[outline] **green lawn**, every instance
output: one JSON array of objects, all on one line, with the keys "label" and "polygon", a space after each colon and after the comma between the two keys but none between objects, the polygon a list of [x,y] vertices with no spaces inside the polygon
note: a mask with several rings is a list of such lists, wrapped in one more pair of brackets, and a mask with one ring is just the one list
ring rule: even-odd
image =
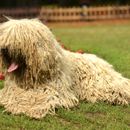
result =
[{"label": "green lawn", "polygon": [[[88,103],[81,103],[80,105],[68,111],[64,109],[57,109],[57,115],[53,116],[48,115],[44,119],[38,120],[31,119],[23,115],[19,116],[14,116],[7,113],[3,113],[3,108],[0,109],[0,130],[130,130],[130,106],[127,107],[123,106],[114,106],[104,103],[98,103],[94,104]],[[130,78],[130,24],[126,24],[124,25],[102,25],[104,26],[98,25],[91,25],[83,27],[73,28],[71,26],[67,28],[61,27],[57,28],[53,26],[53,31],[56,36],[61,39],[61,40],[69,49],[76,50],[81,49],[86,52],[93,53],[101,57],[106,60],[113,65],[116,70],[122,73],[126,77]]]}]

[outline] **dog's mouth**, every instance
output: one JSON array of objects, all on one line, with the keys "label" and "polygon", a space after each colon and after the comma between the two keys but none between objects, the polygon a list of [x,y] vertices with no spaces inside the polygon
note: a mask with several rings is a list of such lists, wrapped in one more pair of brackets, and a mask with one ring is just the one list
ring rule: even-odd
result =
[{"label": "dog's mouth", "polygon": [[8,67],[7,72],[10,73],[18,69],[19,65],[17,63],[13,62],[12,62],[10,66]]},{"label": "dog's mouth", "polygon": [[13,50],[11,53],[10,50],[7,48],[2,48],[1,51],[2,58],[8,73],[13,73],[18,76],[22,76],[25,72],[26,68],[26,62],[25,55],[24,57],[20,50]]}]

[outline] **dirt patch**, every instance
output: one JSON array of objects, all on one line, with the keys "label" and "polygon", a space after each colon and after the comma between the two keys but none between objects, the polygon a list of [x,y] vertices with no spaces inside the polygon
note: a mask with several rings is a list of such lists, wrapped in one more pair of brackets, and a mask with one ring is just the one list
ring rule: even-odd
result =
[{"label": "dirt patch", "polygon": [[105,113],[99,112],[87,112],[84,114],[88,117],[105,117],[107,115]]},{"label": "dirt patch", "polygon": [[58,28],[63,27],[69,27],[67,28],[72,27],[77,28],[78,27],[89,26],[93,25],[91,26],[105,25],[110,25],[108,24],[113,25],[117,25],[126,24],[130,24],[130,19],[117,19],[113,20],[103,20],[99,21],[101,20],[95,21],[91,21],[77,22],[57,22],[49,23],[45,23],[46,25],[52,28],[55,27],[60,27]]},{"label": "dirt patch", "polygon": [[62,124],[67,125],[73,125],[77,128],[81,128],[82,126],[83,125],[79,122],[73,121],[62,117],[58,115],[57,116],[57,117]]},{"label": "dirt patch", "polygon": [[130,123],[126,124],[130,127]]},{"label": "dirt patch", "polygon": [[129,128],[130,126],[130,120],[128,118],[126,121],[125,119],[125,123]]},{"label": "dirt patch", "polygon": [[63,124],[70,125],[72,123],[70,121],[58,115],[55,116],[60,120],[60,122]]}]

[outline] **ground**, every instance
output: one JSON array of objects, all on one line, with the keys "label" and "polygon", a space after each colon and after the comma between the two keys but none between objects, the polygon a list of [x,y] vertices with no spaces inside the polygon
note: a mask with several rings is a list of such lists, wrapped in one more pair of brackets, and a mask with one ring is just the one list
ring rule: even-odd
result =
[{"label": "ground", "polygon": [[[0,130],[130,130],[130,106],[115,106],[101,102],[95,104],[82,102],[80,105],[68,111],[64,109],[58,109],[56,116],[51,116],[49,115],[44,118],[40,120],[31,119],[23,115],[17,116],[12,115],[9,113],[3,112],[4,109],[1,106],[0,111]],[[83,52],[93,53],[101,57],[106,60],[113,65],[116,70],[123,74],[123,76],[130,78],[130,25],[130,21],[125,22],[113,22],[109,23],[107,22],[89,23],[67,24],[49,24],[53,32],[56,36],[58,40],[59,38],[63,44],[68,48],[74,51],[81,49],[85,51]],[[0,86],[2,87],[2,83]]]}]

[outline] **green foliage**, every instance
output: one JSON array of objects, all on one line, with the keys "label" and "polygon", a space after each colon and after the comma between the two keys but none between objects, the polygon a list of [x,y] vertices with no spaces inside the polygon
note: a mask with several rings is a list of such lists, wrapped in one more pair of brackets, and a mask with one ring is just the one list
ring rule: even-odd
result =
[{"label": "green foliage", "polygon": [[[23,115],[16,116],[5,112],[3,113],[4,108],[0,107],[0,130],[130,130],[130,106],[114,106],[104,103],[100,102],[95,104],[89,103],[81,103],[76,107],[72,108],[71,110],[59,109],[57,111],[57,115],[53,116],[48,115],[44,118],[40,120],[31,119]],[[61,39],[62,43],[63,41],[67,47],[73,50],[83,49],[86,53],[87,52],[93,53],[105,59],[115,66],[114,67],[124,75],[130,78],[130,30],[130,24],[126,25],[98,25],[88,26],[76,28],[72,28],[71,26],[67,27],[53,28],[53,32],[55,33],[57,37]]]}]

